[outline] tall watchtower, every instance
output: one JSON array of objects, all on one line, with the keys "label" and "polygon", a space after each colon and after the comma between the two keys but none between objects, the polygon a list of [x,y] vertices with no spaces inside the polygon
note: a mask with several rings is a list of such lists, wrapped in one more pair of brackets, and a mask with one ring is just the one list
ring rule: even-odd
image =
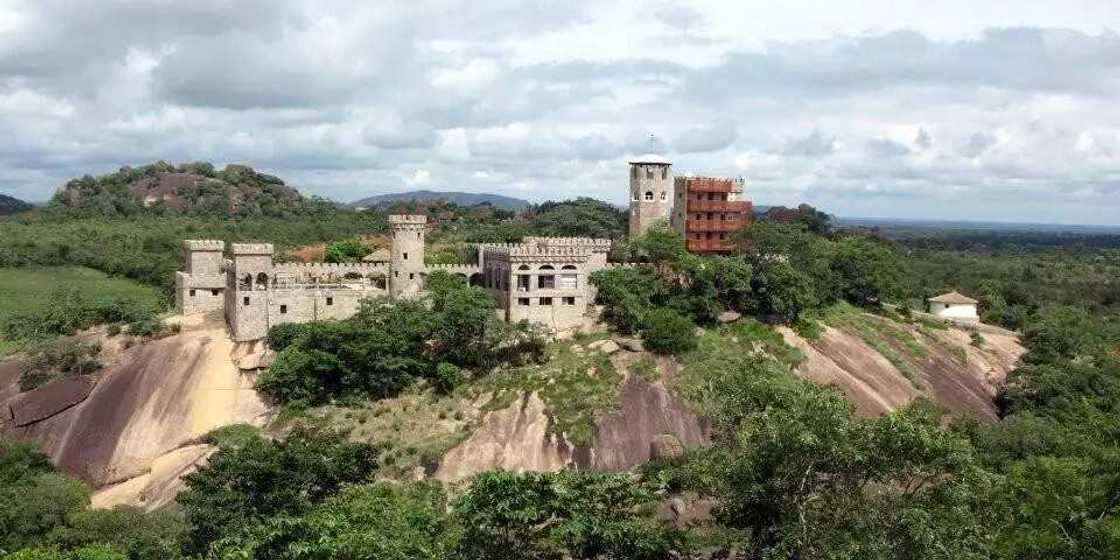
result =
[{"label": "tall watchtower", "polygon": [[642,235],[655,224],[668,222],[670,214],[673,179],[670,160],[660,155],[649,153],[630,160],[630,196],[629,234],[631,238]]},{"label": "tall watchtower", "polygon": [[390,257],[390,268],[389,287],[391,295],[397,297],[409,297],[419,294],[423,287],[423,280],[425,248],[426,215],[390,215],[389,219],[392,230]]}]

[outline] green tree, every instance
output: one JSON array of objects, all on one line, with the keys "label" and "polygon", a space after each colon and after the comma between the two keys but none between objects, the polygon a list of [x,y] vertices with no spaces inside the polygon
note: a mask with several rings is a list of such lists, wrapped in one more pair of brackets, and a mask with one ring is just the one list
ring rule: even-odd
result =
[{"label": "green tree", "polygon": [[675,533],[636,513],[639,507],[649,504],[655,499],[652,489],[631,475],[569,472],[553,473],[523,473],[489,472],[478,476],[455,506],[455,514],[463,528],[460,552],[462,557],[510,560],[521,559],[543,560],[564,558],[583,559],[644,559],[665,558],[678,540]]},{"label": "green tree", "polygon": [[863,306],[878,306],[888,299],[897,300],[907,293],[905,263],[895,251],[882,243],[860,237],[849,237],[836,242],[831,267],[837,281],[841,296],[852,304]]},{"label": "green tree", "polygon": [[357,239],[349,239],[335,242],[329,245],[324,252],[324,261],[330,263],[351,263],[360,262],[362,258],[368,254],[369,250]]},{"label": "green tree", "polygon": [[442,560],[449,557],[455,545],[458,531],[446,513],[445,495],[438,483],[377,483],[352,487],[317,506],[300,518],[287,515],[275,516],[215,543],[210,553],[210,557],[273,560],[319,558],[375,558],[381,560]]},{"label": "green tree", "polygon": [[54,528],[64,525],[69,515],[86,507],[89,502],[89,488],[83,483],[52,471],[32,475],[13,484],[0,486],[0,551],[12,551],[37,544]]},{"label": "green tree", "polygon": [[213,541],[236,533],[261,520],[283,514],[300,515],[339,491],[346,485],[369,481],[377,470],[378,450],[367,444],[348,442],[342,433],[298,428],[281,440],[270,440],[257,436],[250,438],[241,446],[221,449],[211,457],[207,465],[184,477],[186,487],[177,498],[190,524],[190,550],[202,554]]}]

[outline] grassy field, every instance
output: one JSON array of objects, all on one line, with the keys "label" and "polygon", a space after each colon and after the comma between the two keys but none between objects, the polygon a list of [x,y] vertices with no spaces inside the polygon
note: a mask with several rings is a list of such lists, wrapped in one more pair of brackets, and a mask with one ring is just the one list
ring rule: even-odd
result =
[{"label": "grassy field", "polygon": [[[59,289],[75,288],[90,299],[105,297],[122,297],[156,305],[160,300],[156,289],[130,280],[110,277],[103,273],[92,269],[80,267],[29,267],[25,268],[0,268],[0,324],[11,314],[34,311],[47,304],[52,292]],[[13,344],[0,336],[0,356],[12,351]]]}]

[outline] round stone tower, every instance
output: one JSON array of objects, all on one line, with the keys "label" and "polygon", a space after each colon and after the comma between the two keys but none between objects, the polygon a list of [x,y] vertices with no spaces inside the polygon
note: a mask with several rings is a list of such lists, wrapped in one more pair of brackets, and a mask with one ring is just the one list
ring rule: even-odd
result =
[{"label": "round stone tower", "polygon": [[672,201],[672,194],[673,179],[670,160],[662,156],[650,153],[636,158],[630,161],[630,199],[629,236],[633,238],[641,235],[656,223],[668,223]]},{"label": "round stone tower", "polygon": [[426,215],[390,215],[389,219],[392,230],[389,287],[391,296],[408,297],[419,294],[423,287],[422,274],[424,270]]}]

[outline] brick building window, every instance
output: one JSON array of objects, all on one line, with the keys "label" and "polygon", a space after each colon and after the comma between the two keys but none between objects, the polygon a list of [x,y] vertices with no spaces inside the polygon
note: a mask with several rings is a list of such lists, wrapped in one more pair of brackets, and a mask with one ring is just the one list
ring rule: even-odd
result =
[{"label": "brick building window", "polygon": [[518,305],[521,306],[529,306],[530,304],[530,298],[518,298]]},{"label": "brick building window", "polygon": [[543,297],[539,299],[539,305],[544,306],[549,306],[553,305],[553,298],[549,297]]},{"label": "brick building window", "polygon": [[287,305],[280,305],[280,314],[287,314]]},{"label": "brick building window", "polygon": [[575,304],[575,297],[563,297],[562,300],[563,304],[567,306],[574,306]]}]

